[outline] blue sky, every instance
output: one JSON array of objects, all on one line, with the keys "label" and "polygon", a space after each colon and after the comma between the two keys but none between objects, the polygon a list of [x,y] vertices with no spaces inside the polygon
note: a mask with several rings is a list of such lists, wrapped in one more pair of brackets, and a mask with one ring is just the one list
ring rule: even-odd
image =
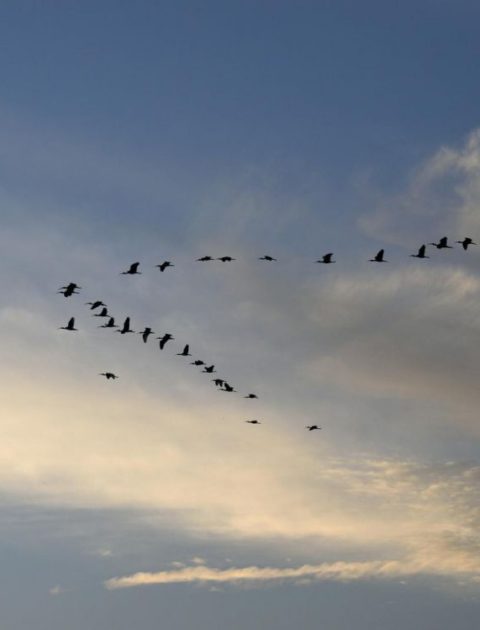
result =
[{"label": "blue sky", "polygon": [[[479,252],[475,248],[438,251],[429,245],[425,262],[408,255],[447,233],[452,243],[468,235],[480,242],[480,158],[477,3],[465,1],[367,2],[345,2],[4,2],[0,8],[0,156],[1,270],[0,344],[3,352],[0,450],[2,622],[6,630],[143,628],[190,629],[323,627],[335,630],[475,629],[480,606],[478,371]],[[119,321],[128,315],[136,332],[147,325],[176,337],[161,354],[153,340],[144,346],[137,335],[121,337],[97,328],[83,302],[102,298]],[[232,396],[216,391],[206,377],[174,355],[187,343],[195,357],[208,359],[240,392]],[[81,295],[65,299],[55,291],[70,280],[82,285]],[[234,255],[235,263],[196,263],[204,255]],[[141,262],[141,277],[119,276],[135,259]],[[335,252],[335,266],[312,264],[327,251]],[[120,374],[117,382],[106,382],[97,375],[107,369]],[[79,333],[57,330],[75,315]],[[388,265],[368,262],[384,246]],[[176,265],[162,274],[153,266],[168,258]],[[257,260],[267,252],[279,259],[271,265]],[[257,402],[240,397],[249,390],[260,394]],[[313,422],[323,426],[321,433],[304,431]],[[252,416],[263,420],[259,427],[244,424]]]}]

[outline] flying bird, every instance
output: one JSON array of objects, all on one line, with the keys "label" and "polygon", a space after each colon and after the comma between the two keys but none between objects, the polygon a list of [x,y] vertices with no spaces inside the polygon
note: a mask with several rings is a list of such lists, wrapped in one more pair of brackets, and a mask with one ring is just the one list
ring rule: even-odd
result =
[{"label": "flying bird", "polygon": [[103,307],[101,311],[98,313],[93,314],[93,316],[100,317],[109,317],[107,307]]},{"label": "flying bird", "polygon": [[381,249],[375,256],[373,259],[370,259],[371,262],[389,262],[384,259],[384,249]]},{"label": "flying bird", "polygon": [[258,420],[254,419],[253,420],[249,420],[245,421],[247,423],[257,425],[261,424],[262,423]]},{"label": "flying bird", "polygon": [[159,271],[164,272],[167,267],[174,267],[174,265],[169,261],[165,261],[162,263],[155,266],[161,270]]},{"label": "flying bird", "polygon": [[142,335],[143,342],[146,343],[150,334],[154,334],[154,331],[149,327],[145,327],[144,331],[137,333]]},{"label": "flying bird", "polygon": [[244,397],[244,398],[249,399],[258,399],[258,396],[255,394],[251,393],[245,396]]},{"label": "flying bird", "polygon": [[115,323],[114,317],[110,317],[107,323],[104,324],[98,327],[105,328],[113,328],[118,327]]},{"label": "flying bird", "polygon": [[320,263],[327,264],[335,263],[337,261],[332,260],[333,254],[334,253],[328,253],[324,255],[323,255],[321,260],[317,260],[316,263]]},{"label": "flying bird", "polygon": [[158,337],[156,338],[160,340],[159,343],[160,350],[163,350],[165,346],[165,345],[169,340],[173,340],[175,338],[169,333],[167,333],[161,337]]},{"label": "flying bird", "polygon": [[443,237],[439,240],[439,243],[429,243],[429,244],[434,246],[438,249],[451,248],[453,247],[449,245],[447,243],[447,236]]},{"label": "flying bird", "polygon": [[460,243],[465,251],[467,250],[469,245],[477,245],[470,237],[466,237],[462,240],[464,241],[457,241],[455,242]]},{"label": "flying bird", "polygon": [[278,260],[268,255],[264,255],[263,257],[259,258],[259,260],[272,261],[276,261]]},{"label": "flying bird", "polygon": [[127,317],[124,322],[123,326],[121,330],[120,330],[115,331],[118,332],[123,335],[124,334],[128,333],[132,333],[136,332],[132,330],[130,328],[130,317]]},{"label": "flying bird", "polygon": [[216,366],[212,365],[210,366],[205,366],[202,372],[207,373],[213,373],[215,372],[214,367]]},{"label": "flying bird", "polygon": [[198,366],[205,365],[205,362],[201,360],[194,360],[196,361],[189,363],[192,365]]},{"label": "flying bird", "polygon": [[222,387],[225,381],[222,379],[218,379],[213,379],[212,380],[217,387]]},{"label": "flying bird", "polygon": [[429,258],[429,256],[426,256],[425,253],[426,249],[426,245],[424,243],[419,249],[417,254],[411,254],[410,257],[416,257],[422,259]]},{"label": "flying bird", "polygon": [[216,259],[219,260],[223,262],[229,262],[237,259],[235,259],[229,256],[223,256]]},{"label": "flying bird", "polygon": [[205,262],[205,261],[209,261],[213,260],[213,257],[211,256],[204,256],[196,260],[198,261]]},{"label": "flying bird", "polygon": [[310,431],[318,430],[322,430],[320,429],[322,428],[317,425],[312,425],[308,426],[308,425],[304,428],[306,428]]},{"label": "flying bird", "polygon": [[71,331],[75,331],[79,330],[75,328],[75,318],[73,317],[71,317],[68,322],[67,325],[59,328],[60,329]]},{"label": "flying bird", "polygon": [[189,346],[187,343],[184,348],[182,352],[181,353],[177,353],[177,356],[191,356],[193,355],[189,354]]},{"label": "flying bird", "polygon": [[100,373],[99,375],[105,376],[107,380],[114,379],[118,378],[118,376],[111,372],[106,372],[104,373]]},{"label": "flying bird", "polygon": [[86,305],[90,305],[90,310],[93,310],[101,306],[106,308],[106,304],[99,300],[92,302],[87,302]]},{"label": "flying bird", "polygon": [[72,282],[65,286],[59,288],[58,293],[62,293],[65,297],[69,297],[74,294],[78,294],[78,290],[77,292],[76,289],[82,289],[77,284]]},{"label": "flying bird", "polygon": [[130,265],[129,269],[121,273],[120,275],[129,275],[140,274],[142,273],[138,271],[138,268],[140,263],[139,262],[135,262]]},{"label": "flying bird", "polygon": [[236,390],[226,382],[225,381],[223,385],[224,389],[220,391],[230,392],[236,392]]}]

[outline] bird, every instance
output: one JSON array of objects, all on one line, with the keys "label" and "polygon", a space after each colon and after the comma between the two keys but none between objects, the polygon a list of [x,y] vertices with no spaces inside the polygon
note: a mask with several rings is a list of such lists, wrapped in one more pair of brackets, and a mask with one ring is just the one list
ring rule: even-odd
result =
[{"label": "bird", "polygon": [[198,261],[205,262],[205,261],[209,261],[213,260],[213,257],[211,256],[204,256],[196,260]]},{"label": "bird", "polygon": [[455,242],[460,243],[465,251],[467,250],[469,245],[477,245],[470,237],[466,237],[462,240],[464,241],[457,241]]},{"label": "bird", "polygon": [[306,428],[310,431],[317,430],[322,430],[320,429],[322,428],[317,425],[312,425],[308,426],[308,425],[304,428]]},{"label": "bird", "polygon": [[245,421],[247,423],[257,425],[261,424],[262,423],[258,420],[254,419],[253,420],[249,420]]},{"label": "bird", "polygon": [[105,328],[111,328],[118,327],[115,323],[114,317],[110,317],[107,323],[104,324],[98,327]]},{"label": "bird", "polygon": [[59,328],[60,329],[71,331],[75,331],[79,330],[75,328],[75,318],[73,317],[71,317],[68,322],[67,325]]},{"label": "bird", "polygon": [[449,248],[453,248],[453,247],[447,244],[447,236],[443,237],[439,240],[439,243],[429,243],[429,244],[434,246],[438,249]]},{"label": "bird", "polygon": [[225,381],[223,385],[224,389],[221,391],[230,392],[228,393],[235,392],[237,391]]},{"label": "bird", "polygon": [[316,263],[320,263],[327,264],[335,263],[337,261],[332,260],[333,254],[334,253],[328,253],[324,255],[323,255],[321,260],[317,260]]},{"label": "bird", "polygon": [[65,297],[69,297],[74,294],[78,294],[78,290],[77,292],[76,289],[82,289],[77,284],[72,282],[65,286],[59,288],[58,293],[62,293]]},{"label": "bird", "polygon": [[237,259],[235,259],[229,256],[223,256],[216,259],[219,260],[223,262],[229,262]]},{"label": "bird", "polygon": [[255,394],[251,393],[245,396],[244,397],[244,398],[249,399],[256,399],[259,397]]},{"label": "bird", "polygon": [[384,249],[381,249],[375,256],[373,259],[370,259],[371,262],[389,262],[384,259]]},{"label": "bird", "polygon": [[196,361],[189,363],[192,365],[198,366],[205,365],[205,362],[201,360],[194,360]]},{"label": "bird", "polygon": [[160,350],[163,350],[165,346],[165,345],[169,340],[173,340],[174,338],[170,333],[167,333],[162,336],[163,337],[158,337],[156,338],[160,340],[159,343]]},{"label": "bird", "polygon": [[417,254],[411,254],[410,257],[416,257],[422,259],[429,258],[429,256],[426,256],[425,253],[426,249],[426,245],[424,243],[419,249]]},{"label": "bird", "polygon": [[107,307],[103,307],[100,313],[96,313],[92,315],[94,316],[99,317],[109,317]]},{"label": "bird", "polygon": [[209,373],[213,373],[215,372],[214,367],[216,366],[212,365],[210,366],[205,366],[202,372]]},{"label": "bird", "polygon": [[142,335],[143,342],[146,343],[150,334],[154,334],[154,331],[149,327],[145,327],[144,331],[137,333]]},{"label": "bird", "polygon": [[130,265],[129,269],[121,273],[120,275],[129,275],[140,274],[142,273],[138,271],[139,262],[135,262]]},{"label": "bird", "polygon": [[189,346],[187,343],[184,348],[182,352],[181,353],[177,353],[177,356],[191,356],[193,355],[189,354]]},{"label": "bird", "polygon": [[165,261],[161,264],[155,265],[161,270],[159,271],[164,272],[167,267],[173,267],[174,265],[169,261]]},{"label": "bird", "polygon": [[217,387],[222,387],[225,381],[222,379],[218,379],[218,378],[216,379],[212,379],[213,383],[214,382]]},{"label": "bird", "polygon": [[272,261],[277,261],[277,259],[273,258],[274,257],[267,255],[262,256],[264,257],[259,258],[259,260]]},{"label": "bird", "polygon": [[90,305],[90,310],[93,310],[101,306],[106,308],[106,304],[99,300],[92,302],[87,302],[86,305]]},{"label": "bird", "polygon": [[105,376],[107,380],[114,379],[118,378],[118,376],[111,372],[106,372],[104,373],[100,373],[99,375]]},{"label": "bird", "polygon": [[123,335],[124,334],[128,333],[132,333],[136,332],[132,330],[130,328],[130,317],[127,317],[124,322],[123,326],[121,330],[120,330],[115,331],[118,332]]}]

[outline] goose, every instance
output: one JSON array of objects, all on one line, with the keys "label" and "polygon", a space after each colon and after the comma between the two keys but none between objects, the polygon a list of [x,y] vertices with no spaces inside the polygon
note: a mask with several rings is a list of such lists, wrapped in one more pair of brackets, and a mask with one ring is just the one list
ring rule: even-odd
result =
[{"label": "goose", "polygon": [[277,259],[273,258],[274,257],[267,255],[262,256],[264,257],[259,258],[259,260],[270,261],[277,261]]},{"label": "goose", "polygon": [[61,327],[58,329],[61,329],[69,331],[75,331],[79,330],[75,328],[75,318],[73,317],[71,317],[68,322],[66,326]]},{"label": "goose", "polygon": [[191,356],[193,355],[189,354],[189,346],[187,343],[184,348],[182,352],[181,353],[177,353],[177,356]]},{"label": "goose", "polygon": [[237,260],[229,256],[223,256],[216,259],[219,260],[223,262],[228,262]]},{"label": "goose", "polygon": [[129,275],[140,274],[142,273],[138,271],[139,263],[140,262],[136,262],[131,264],[128,270],[121,272],[120,276],[121,275]]},{"label": "goose", "polygon": [[457,241],[455,242],[460,243],[465,251],[467,250],[469,245],[477,245],[470,237],[466,237],[461,241]]},{"label": "goose", "polygon": [[202,372],[207,373],[215,373],[214,367],[216,366],[212,365],[210,366],[205,366]]},{"label": "goose", "polygon": [[174,265],[169,261],[165,261],[162,263],[155,266],[161,270],[159,271],[164,272],[166,268],[170,267],[174,267]]},{"label": "goose", "polygon": [[310,431],[317,430],[322,430],[320,429],[322,428],[317,425],[312,425],[308,426],[308,425],[304,428],[306,428]]},{"label": "goose", "polygon": [[425,253],[426,249],[426,245],[424,243],[419,249],[417,254],[411,254],[410,257],[416,257],[422,259],[429,258],[429,256],[426,256]]},{"label": "goose", "polygon": [[253,420],[249,420],[245,421],[247,423],[257,425],[261,424],[262,423],[258,420],[254,419]]},{"label": "goose", "polygon": [[111,372],[107,372],[103,373],[98,374],[104,376],[105,376],[107,380],[113,379],[117,379],[118,377],[118,376]]},{"label": "goose", "polygon": [[447,236],[443,237],[439,240],[439,243],[429,243],[429,244],[434,246],[438,249],[449,248],[453,248],[453,247],[447,244]]},{"label": "goose", "polygon": [[149,327],[145,327],[144,331],[137,333],[142,335],[143,342],[146,343],[150,334],[154,334],[154,331]]},{"label": "goose", "polygon": [[213,257],[211,256],[204,256],[196,260],[199,261],[203,262],[207,261],[212,261],[213,259]]},{"label": "goose", "polygon": [[244,398],[249,399],[258,399],[258,396],[255,394],[251,393],[245,396],[244,397]]},{"label": "goose", "polygon": [[133,333],[136,331],[131,330],[130,327],[130,317],[127,317],[124,322],[122,329],[115,331],[121,334]]},{"label": "goose", "polygon": [[161,337],[157,337],[158,340],[160,340],[159,343],[160,350],[163,350],[166,344],[169,340],[173,340],[174,338],[170,333],[166,333]]},{"label": "goose", "polygon": [[333,260],[332,261],[333,253],[328,253],[324,255],[323,255],[321,260],[317,260],[316,263],[331,264],[337,262]]},{"label": "goose", "polygon": [[371,262],[389,262],[384,259],[384,249],[381,249],[375,256],[373,259],[370,259]]},{"label": "goose", "polygon": [[118,327],[115,323],[114,317],[110,317],[107,323],[104,324],[98,327],[105,328],[113,328]]},{"label": "goose", "polygon": [[86,305],[90,305],[90,310],[94,310],[99,307],[102,306],[102,307],[106,307],[106,304],[99,300],[92,302],[87,302]]}]

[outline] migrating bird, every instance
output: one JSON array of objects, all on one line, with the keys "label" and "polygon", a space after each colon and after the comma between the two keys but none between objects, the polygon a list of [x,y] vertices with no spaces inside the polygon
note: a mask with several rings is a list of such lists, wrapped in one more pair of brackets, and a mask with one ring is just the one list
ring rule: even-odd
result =
[{"label": "migrating bird", "polygon": [[229,256],[222,256],[224,257],[220,257],[216,259],[219,260],[223,262],[229,262],[237,259],[235,259]]},{"label": "migrating bird", "polygon": [[59,328],[60,329],[71,331],[75,331],[79,330],[75,328],[75,318],[73,317],[71,317],[68,322],[67,325]]},{"label": "migrating bird", "polygon": [[447,236],[443,237],[439,240],[439,243],[429,243],[429,244],[434,246],[438,249],[449,248],[453,248],[453,247],[448,245],[447,242]]},{"label": "migrating bird", "polygon": [[251,393],[245,396],[244,397],[244,398],[249,399],[256,399],[259,397],[255,394]]},{"label": "migrating bird", "polygon": [[110,317],[107,323],[104,324],[98,327],[105,328],[111,328],[118,327],[115,323],[114,317]]},{"label": "migrating bird", "polygon": [[100,373],[99,375],[105,376],[107,380],[114,379],[118,378],[118,376],[111,372],[106,372],[104,373]]},{"label": "migrating bird", "polygon": [[322,430],[320,429],[322,428],[317,425],[312,425],[304,427],[306,428],[310,431],[317,430]]},{"label": "migrating bird", "polygon": [[212,380],[217,387],[222,387],[225,381],[222,379],[218,379],[213,379]]},{"label": "migrating bird", "polygon": [[211,256],[204,256],[196,260],[198,261],[205,262],[205,261],[209,261],[213,260],[213,257]]},{"label": "migrating bird", "polygon": [[429,256],[426,256],[425,253],[426,249],[426,245],[424,243],[419,249],[417,254],[411,254],[410,257],[416,257],[422,259],[429,258]]},{"label": "migrating bird", "polygon": [[467,250],[469,245],[477,245],[471,238],[467,237],[466,237],[462,240],[464,241],[457,241],[455,242],[460,243],[465,251]]},{"label": "migrating bird", "polygon": [[202,372],[209,373],[213,373],[215,372],[214,367],[216,366],[212,365],[210,366],[205,366]]},{"label": "migrating bird", "polygon": [[90,310],[93,310],[101,306],[106,308],[106,304],[99,300],[95,301],[86,303],[86,305],[90,305]]},{"label": "migrating bird", "polygon": [[205,362],[201,360],[194,360],[196,361],[189,363],[192,365],[198,366],[205,365]]},{"label": "migrating bird", "polygon": [[109,317],[107,307],[103,307],[100,313],[96,313],[92,315],[94,316],[99,317]]},{"label": "migrating bird", "polygon": [[177,353],[177,356],[191,356],[193,355],[189,354],[189,346],[187,343],[184,348],[182,352],[181,353]]},{"label": "migrating bird", "polygon": [[158,337],[156,338],[160,340],[159,343],[160,350],[163,350],[165,346],[165,345],[169,340],[173,340],[175,338],[169,333],[167,333],[161,337]]},{"label": "migrating bird", "polygon": [[58,293],[62,293],[65,297],[69,297],[74,294],[78,294],[78,290],[77,292],[76,289],[82,289],[77,284],[72,282],[65,286],[59,288]]},{"label": "migrating bird", "polygon": [[169,261],[165,261],[161,264],[155,265],[161,270],[159,271],[164,272],[167,267],[173,267],[174,265]]},{"label": "migrating bird", "polygon": [[384,259],[384,249],[381,249],[375,256],[373,259],[370,259],[371,262],[389,262]]},{"label": "migrating bird", "polygon": [[327,264],[335,263],[337,261],[332,260],[333,254],[334,253],[328,253],[324,255],[323,255],[321,260],[317,260],[316,263],[320,263]]},{"label": "migrating bird", "polygon": [[278,260],[268,255],[264,255],[263,257],[259,258],[259,260],[272,261],[276,261]]},{"label": "migrating bird", "polygon": [[244,422],[248,423],[258,425],[262,423],[258,420],[254,419],[252,420],[248,420]]},{"label": "migrating bird", "polygon": [[154,331],[149,327],[145,327],[144,331],[137,333],[142,335],[143,342],[146,343],[150,334],[154,334]]},{"label": "migrating bird", "polygon": [[140,274],[142,273],[138,271],[138,268],[140,263],[139,262],[135,262],[130,265],[129,269],[121,273],[120,275],[129,275]]},{"label": "migrating bird", "polygon": [[128,333],[132,333],[136,332],[132,330],[130,328],[130,317],[127,317],[124,322],[123,326],[121,330],[120,330],[115,331],[118,332],[123,335],[124,334]]},{"label": "migrating bird", "polygon": [[224,389],[221,391],[230,392],[236,392],[236,390],[226,382],[225,381],[223,385]]}]

